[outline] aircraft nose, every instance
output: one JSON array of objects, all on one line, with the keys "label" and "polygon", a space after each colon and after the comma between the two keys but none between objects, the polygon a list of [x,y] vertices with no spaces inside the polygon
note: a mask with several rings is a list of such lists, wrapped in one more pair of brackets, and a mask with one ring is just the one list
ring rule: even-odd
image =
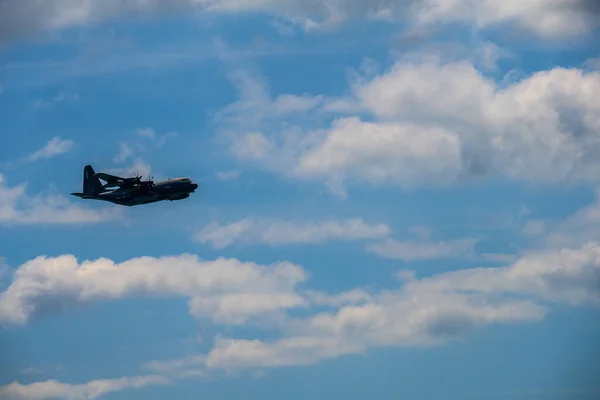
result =
[{"label": "aircraft nose", "polygon": [[198,188],[198,184],[194,183],[191,184],[192,191],[194,191]]}]

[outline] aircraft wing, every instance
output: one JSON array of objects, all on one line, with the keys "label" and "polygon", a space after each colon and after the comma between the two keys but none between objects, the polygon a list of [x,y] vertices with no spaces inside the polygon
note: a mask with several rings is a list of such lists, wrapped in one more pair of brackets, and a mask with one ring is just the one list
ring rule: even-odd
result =
[{"label": "aircraft wing", "polygon": [[103,180],[110,184],[114,184],[116,183],[125,181],[125,178],[120,177],[100,172],[101,173],[96,173],[95,176],[102,180]]}]

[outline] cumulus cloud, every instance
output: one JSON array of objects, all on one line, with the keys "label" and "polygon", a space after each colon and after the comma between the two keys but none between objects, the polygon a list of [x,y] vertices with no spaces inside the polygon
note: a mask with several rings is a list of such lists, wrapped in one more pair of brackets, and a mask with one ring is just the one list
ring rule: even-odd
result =
[{"label": "cumulus cloud", "polygon": [[93,301],[114,300],[133,295],[177,296],[189,298],[190,313],[199,318],[209,318],[218,322],[241,324],[249,318],[303,305],[305,300],[294,291],[295,285],[307,279],[303,269],[290,263],[282,262],[270,267],[223,258],[213,261],[202,261],[192,255],[155,258],[143,257],[119,263],[107,259],[87,260],[80,263],[72,254],[53,258],[39,257],[26,263],[17,269],[12,283],[6,291],[0,295],[0,322],[22,324],[38,314],[52,312],[57,309],[75,302],[85,303]]},{"label": "cumulus cloud", "polygon": [[[412,130],[414,139],[422,145],[427,145],[419,135],[430,123],[446,127],[449,136],[457,142],[454,146],[447,146],[441,161],[453,162],[450,174],[457,179],[460,173],[504,175],[511,178],[551,182],[596,179],[599,166],[592,155],[597,147],[598,105],[592,101],[590,87],[600,88],[600,73],[584,73],[580,70],[557,68],[536,73],[528,78],[504,88],[485,78],[469,63],[461,62],[442,64],[432,61],[424,61],[416,64],[400,61],[387,73],[377,77],[356,90],[357,98],[373,114],[387,123],[408,118],[419,123],[420,127]],[[367,135],[357,135],[362,144],[374,141]],[[430,140],[441,144],[449,139],[441,137]],[[321,147],[312,151],[321,151]]]},{"label": "cumulus cloud", "polygon": [[232,339],[218,340],[206,359],[206,368],[237,369],[315,364],[321,360],[349,354],[360,354],[372,347],[391,346],[429,346],[441,344],[449,340],[461,338],[477,329],[498,323],[511,323],[540,320],[546,314],[543,308],[528,301],[506,301],[499,304],[468,299],[468,296],[436,293],[431,293],[428,298],[420,297],[412,299],[392,295],[379,297],[377,302],[359,306],[346,306],[333,313],[322,313],[303,321],[294,321],[295,335],[268,342],[257,339]]},{"label": "cumulus cloud", "polygon": [[[414,271],[398,271],[398,288],[370,291],[359,288],[330,294],[310,290],[302,291],[297,285],[308,277],[301,267],[286,263],[264,266],[228,259],[202,261],[191,255],[158,258],[142,257],[117,264],[107,259],[79,262],[71,255],[54,258],[40,257],[24,264],[17,269],[12,283],[0,298],[0,316],[4,322],[25,323],[32,316],[61,302],[98,301],[136,295],[177,295],[190,297],[191,313],[212,317],[214,322],[223,324],[242,323],[252,316],[255,321],[261,314],[278,311],[284,314],[277,324],[265,325],[277,330],[279,336],[268,341],[254,338],[235,338],[218,335],[210,352],[176,359],[148,361],[143,368],[160,373],[159,378],[145,378],[144,383],[198,376],[214,371],[312,364],[324,359],[349,354],[363,353],[374,347],[405,346],[435,346],[465,337],[476,330],[495,324],[508,324],[539,321],[545,317],[551,304],[600,306],[600,243],[591,243],[580,247],[531,252],[510,265],[491,268],[474,268],[441,273],[419,279]],[[71,393],[79,395],[96,386],[90,384],[74,385],[49,381],[23,385],[15,382],[2,388],[4,394],[19,395],[23,398],[33,398],[42,391],[62,396]],[[299,307],[315,307],[307,317],[293,316],[285,311]],[[121,380],[112,379],[104,381],[103,388],[134,387],[133,381],[112,385]]]},{"label": "cumulus cloud", "polygon": [[[374,184],[392,184],[407,188],[450,185],[462,180],[489,176],[547,183],[578,182],[595,183],[600,175],[600,165],[596,157],[600,144],[597,133],[600,128],[600,107],[593,97],[600,88],[600,72],[560,67],[534,73],[516,82],[500,84],[480,73],[470,62],[458,60],[444,62],[435,57],[419,55],[401,58],[387,71],[357,78],[351,85],[352,95],[335,100],[347,104],[339,110],[353,110],[350,114],[335,118],[330,126],[321,126],[318,119],[277,126],[255,120],[261,112],[254,112],[251,122],[252,131],[248,131],[246,114],[239,111],[235,136],[229,125],[225,128],[231,141],[231,153],[241,160],[253,163],[274,172],[298,179],[324,182],[335,192],[344,194],[344,182],[353,181]],[[243,103],[251,103],[252,96],[262,91],[241,91]],[[262,102],[254,103],[257,108],[262,104],[269,110],[273,102],[261,94]],[[318,111],[331,112],[332,99],[326,99]],[[252,80],[254,87],[261,87],[260,81]]]},{"label": "cumulus cloud", "polygon": [[449,0],[428,0],[425,7],[418,13],[417,18],[422,22],[428,23],[453,21],[460,22],[465,21],[472,22],[479,27],[487,27],[503,23],[517,23],[514,27],[526,29],[544,38],[552,38],[581,35],[589,32],[600,24],[598,8],[592,5],[594,0],[534,0],[518,2],[512,0],[499,2],[495,1],[481,1],[473,2],[466,0],[453,1]]},{"label": "cumulus cloud", "polygon": [[469,269],[449,272],[409,283],[404,289],[409,293],[419,293],[432,290],[439,291],[455,291],[477,293],[486,293],[528,295],[543,301],[560,302],[572,305],[588,304],[593,305],[600,305],[600,245],[594,242],[575,248],[551,249],[525,254],[513,264],[507,267]]},{"label": "cumulus cloud", "polygon": [[187,12],[196,12],[202,15],[228,13],[264,12],[292,22],[306,30],[318,30],[335,28],[351,20],[362,19],[407,23],[414,25],[431,25],[456,21],[471,23],[480,28],[509,23],[528,30],[544,38],[581,35],[598,26],[598,8],[592,0],[581,0],[509,1],[499,2],[495,1],[445,0],[385,0],[374,2],[370,0],[342,0],[334,2],[322,0],[217,0],[177,0],[166,2],[154,0],[33,0],[26,2],[15,0],[0,1],[0,42],[10,41],[40,31],[54,30],[87,25],[126,16],[143,16]]},{"label": "cumulus cloud", "polygon": [[600,246],[596,243],[573,249],[549,250],[525,255],[513,264],[505,267],[468,269],[443,273],[420,279],[406,271],[398,277],[405,283],[399,290],[387,290],[368,295],[355,292],[349,297],[353,301],[339,304],[335,311],[319,313],[304,319],[290,319],[284,329],[284,337],[268,342],[257,339],[235,339],[218,337],[214,348],[205,359],[197,360],[208,369],[231,369],[312,364],[320,360],[347,354],[362,353],[372,347],[389,346],[431,346],[462,338],[474,331],[493,324],[509,324],[543,319],[548,311],[546,302],[556,302],[572,305],[600,305]]},{"label": "cumulus cloud", "polygon": [[377,123],[365,122],[356,117],[336,120],[330,130],[325,133],[322,142],[300,155],[293,173],[303,178],[326,178],[331,184],[339,184],[348,175],[374,183],[398,183],[406,187],[416,187],[424,184],[443,185],[453,183],[460,170],[460,142],[456,135],[442,128],[430,128],[400,123]]},{"label": "cumulus cloud", "polygon": [[380,238],[390,234],[390,228],[384,224],[371,225],[360,219],[312,221],[304,222],[299,221],[263,218],[246,218],[238,221],[222,224],[216,222],[210,223],[195,235],[195,239],[201,243],[209,243],[216,248],[224,248],[237,242],[246,243],[260,243],[274,246],[292,244],[315,244],[335,240],[350,240]]},{"label": "cumulus cloud", "polygon": [[97,223],[114,219],[115,211],[111,212],[94,210],[74,204],[62,195],[45,194],[31,195],[27,194],[27,183],[22,183],[15,186],[8,186],[6,177],[0,173],[0,224],[16,224],[20,225],[27,224],[64,224]]},{"label": "cumulus cloud", "polygon": [[41,149],[29,154],[26,158],[27,161],[33,162],[37,161],[41,159],[48,159],[60,155],[64,154],[73,149],[74,141],[70,140],[65,140],[58,136],[53,138]]}]

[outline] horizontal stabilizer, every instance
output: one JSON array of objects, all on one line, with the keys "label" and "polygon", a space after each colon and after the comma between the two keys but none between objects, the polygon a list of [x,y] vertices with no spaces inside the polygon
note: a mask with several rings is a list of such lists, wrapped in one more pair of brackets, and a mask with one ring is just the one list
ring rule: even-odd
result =
[{"label": "horizontal stabilizer", "polygon": [[100,172],[95,174],[96,177],[107,182],[108,183],[112,184],[116,183],[120,181],[124,181],[127,179],[120,177]]},{"label": "horizontal stabilizer", "polygon": [[85,199],[93,199],[97,197],[96,195],[89,193],[71,193],[71,195],[79,197]]}]

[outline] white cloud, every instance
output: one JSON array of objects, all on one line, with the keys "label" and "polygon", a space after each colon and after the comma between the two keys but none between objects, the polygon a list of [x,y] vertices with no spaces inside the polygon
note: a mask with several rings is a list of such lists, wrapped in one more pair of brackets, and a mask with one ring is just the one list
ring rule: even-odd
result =
[{"label": "white cloud", "polygon": [[156,134],[154,130],[151,128],[142,128],[137,131],[137,133],[139,136],[151,139],[155,139],[156,138]]},{"label": "white cloud", "polygon": [[305,112],[313,109],[320,105],[323,100],[323,96],[318,96],[314,97],[305,95],[299,96],[287,94],[279,95],[272,104],[274,112],[278,115],[285,116],[283,115]]},{"label": "white cloud", "polygon": [[206,368],[231,369],[301,365],[309,365],[324,359],[337,357],[342,355],[363,353],[371,347],[392,346],[428,346],[441,344],[449,340],[461,338],[475,330],[495,323],[511,323],[540,320],[545,314],[544,309],[528,301],[505,301],[498,304],[455,294],[432,293],[427,296],[405,297],[393,294],[380,296],[376,302],[358,306],[346,306],[333,313],[322,313],[308,319],[295,321],[294,325],[295,335],[268,342],[255,339],[234,339],[218,340],[215,347],[207,356]]},{"label": "white cloud", "polygon": [[476,253],[474,248],[477,241],[472,239],[460,239],[448,241],[433,242],[429,241],[399,241],[391,239],[387,239],[380,243],[373,243],[366,246],[367,250],[382,257],[407,261],[435,259],[464,258],[468,259],[474,257]]},{"label": "white cloud", "polygon": [[[150,165],[142,160],[142,154],[147,153],[148,147],[145,141],[150,141],[156,149],[164,146],[168,139],[177,135],[176,133],[170,132],[163,134],[159,134],[151,128],[143,128],[135,131],[135,135],[143,140],[124,142],[120,143],[117,153],[113,158],[113,162],[118,163],[122,163],[130,159],[135,159],[133,167],[129,168],[134,168],[133,172],[135,173],[135,168],[139,168],[141,171],[147,177],[151,170]],[[119,173],[127,175],[132,174],[131,170],[124,172],[125,168],[121,168]]]},{"label": "white cloud", "polygon": [[[311,364],[320,360],[345,354],[362,353],[371,347],[388,346],[422,346],[439,345],[449,340],[458,339],[488,325],[540,320],[547,314],[547,308],[537,302],[553,301],[574,305],[600,305],[600,287],[597,283],[600,276],[600,245],[594,244],[579,248],[541,252],[524,256],[508,267],[468,269],[443,273],[427,278],[417,279],[406,271],[401,275],[404,285],[400,290],[382,292],[368,296],[354,295],[353,299],[360,299],[362,304],[346,304],[333,312],[323,312],[304,319],[290,320],[283,338],[271,342],[243,339],[218,339],[215,348],[208,354],[205,367],[230,369],[243,368]],[[531,297],[523,300],[516,299],[513,295]]]},{"label": "white cloud", "polygon": [[139,16],[158,15],[174,11],[178,12],[207,14],[265,12],[292,22],[306,30],[319,30],[335,28],[351,20],[364,19],[406,23],[410,26],[429,25],[452,22],[467,22],[481,28],[502,24],[511,23],[545,38],[582,35],[597,27],[599,11],[593,0],[534,0],[522,1],[512,0],[500,2],[491,0],[473,2],[469,0],[384,0],[376,2],[369,0],[342,0],[334,2],[322,0],[309,1],[301,0],[174,0],[167,3],[156,0],[30,0],[27,5],[17,0],[7,0],[0,3],[0,42],[13,40],[38,30],[54,30],[87,25],[124,16],[135,15]]},{"label": "white cloud", "polygon": [[474,2],[466,0],[430,0],[425,2],[427,6],[418,13],[417,18],[424,23],[430,23],[456,21],[467,21],[475,23],[478,27],[486,27],[508,22],[515,22],[522,28],[527,29],[544,38],[554,38],[566,36],[576,36],[588,33],[599,24],[598,17],[600,10],[597,6],[592,5],[594,0],[536,0],[522,1],[512,0],[502,1],[486,0]]},{"label": "white cloud", "polygon": [[173,132],[168,132],[161,135],[157,133],[154,129],[150,128],[141,128],[136,131],[136,134],[141,137],[148,139],[154,142],[156,147],[161,147],[165,144],[169,137],[177,136],[177,133]]},{"label": "white cloud", "polygon": [[116,163],[121,163],[125,161],[131,157],[134,153],[130,146],[126,143],[122,143],[119,145],[119,149],[117,155],[112,160]]},{"label": "white cloud", "polygon": [[449,272],[409,283],[405,289],[409,293],[436,291],[456,291],[476,293],[488,293],[528,295],[543,301],[562,302],[573,305],[591,304],[600,306],[600,288],[598,284],[600,277],[600,245],[596,243],[590,243],[577,248],[550,249],[533,252],[524,255],[513,264],[507,267],[469,269]]},{"label": "white cloud", "polygon": [[234,126],[243,125],[248,134],[253,134],[256,128],[263,126],[265,122],[275,122],[279,125],[280,119],[284,117],[291,122],[293,117],[303,120],[313,113],[327,100],[322,96],[282,94],[274,98],[270,96],[268,84],[265,79],[259,75],[239,67],[239,62],[222,43],[217,42],[217,49],[221,59],[229,66],[226,70],[228,78],[239,92],[239,100],[215,112],[213,118],[216,122]]},{"label": "white cloud", "polygon": [[345,354],[361,353],[364,349],[351,343],[347,343],[334,337],[292,337],[279,340],[273,343],[265,343],[258,339],[249,340],[241,339],[222,339],[218,340],[215,347],[208,355],[206,363],[207,368],[231,369],[288,366],[299,365],[310,365],[322,359],[331,358]]},{"label": "white cloud", "polygon": [[344,305],[351,304],[355,305],[369,301],[372,301],[373,296],[363,289],[355,289],[337,294],[329,294],[317,291],[307,290],[306,295],[313,305],[319,306],[324,305],[338,308]]},{"label": "white cloud", "polygon": [[143,179],[148,179],[152,174],[152,168],[150,164],[140,158],[136,158],[132,165],[128,167],[116,168],[111,168],[103,169],[102,172],[122,177],[130,177],[136,174],[142,175]]},{"label": "white cloud", "polygon": [[496,253],[482,253],[478,256],[483,260],[496,263],[507,264],[515,262],[518,258],[518,254]]},{"label": "white cloud", "polygon": [[130,388],[141,388],[153,385],[163,385],[171,383],[168,379],[159,375],[147,375],[149,376],[130,377],[126,377],[114,379],[98,379],[82,384],[67,384],[59,382],[55,380],[50,380],[23,385],[17,382],[11,383],[0,388],[0,397],[17,400],[56,399],[78,400],[95,399],[112,392],[115,392]]},{"label": "white cloud", "polygon": [[[43,306],[47,310],[58,301],[86,301],[121,298],[126,295],[192,295],[191,304],[198,302],[207,307],[203,311],[218,323],[242,323],[252,316],[254,321],[261,313],[298,307],[327,306],[334,310],[323,311],[318,308],[308,317],[286,316],[276,324],[264,325],[277,330],[280,336],[268,341],[249,338],[232,338],[218,335],[211,351],[177,359],[147,362],[143,367],[164,375],[141,382],[165,382],[192,376],[202,376],[211,371],[312,364],[324,359],[349,354],[363,353],[374,347],[405,346],[434,346],[462,338],[477,330],[495,324],[508,324],[539,321],[545,317],[552,302],[574,306],[591,305],[600,306],[600,243],[592,243],[577,248],[531,252],[506,267],[464,269],[417,278],[414,271],[398,271],[399,288],[373,292],[357,288],[344,292],[329,294],[309,290],[303,293],[294,287],[307,277],[300,267],[285,263],[269,267],[232,260],[201,261],[190,255],[160,258],[144,257],[127,261],[118,265],[107,259],[78,263],[72,255],[55,258],[40,257],[21,266],[17,271],[13,283],[0,297],[0,313],[4,320],[24,323]],[[36,398],[37,393],[55,393],[59,396],[99,387],[94,384],[72,385],[48,381],[26,385],[13,383],[0,389],[9,394],[21,393],[22,398]],[[129,384],[113,385],[117,380],[105,380],[104,388],[133,387]]]},{"label": "white cloud", "polygon": [[[309,128],[316,123],[303,114],[295,126],[288,118],[284,127],[259,118],[273,107],[260,81],[246,77],[254,90],[241,92],[242,104],[253,104],[252,113],[230,106],[226,110],[239,112],[229,117],[223,134],[230,139],[232,153],[241,160],[250,161],[270,171],[299,179],[325,182],[335,192],[344,194],[344,183],[348,181],[399,185],[405,188],[451,185],[463,179],[491,176],[553,184],[565,182],[597,183],[600,176],[600,164],[596,155],[600,147],[600,140],[596,133],[600,128],[600,107],[592,95],[600,90],[600,72],[561,68],[538,72],[516,82],[500,84],[482,75],[469,61],[444,62],[426,55],[401,58],[386,72],[358,78],[351,86],[353,96],[338,100],[346,104],[343,109],[360,111],[360,115],[344,116],[334,120],[329,128]],[[316,112],[325,112],[335,100],[322,101]]]},{"label": "white cloud", "polygon": [[238,324],[244,323],[248,318],[276,312],[286,308],[302,306],[305,300],[294,291],[295,285],[307,278],[303,269],[289,263],[279,263],[270,267],[249,263],[244,263],[234,259],[220,259],[213,261],[201,261],[193,255],[185,255],[159,258],[143,257],[117,264],[107,259],[78,262],[74,256],[66,255],[57,258],[39,257],[24,264],[16,271],[14,281],[0,297],[0,322],[22,324],[37,314],[53,311],[55,307],[76,302],[84,303],[101,300],[118,299],[131,295],[179,296],[189,298],[190,311],[195,317],[202,318],[206,317],[218,322]]},{"label": "white cloud", "polygon": [[428,26],[417,26],[405,31],[400,32],[394,39],[394,44],[391,51],[396,58],[400,58],[409,54],[435,54],[444,61],[459,60],[469,61],[481,71],[499,73],[499,61],[513,58],[517,55],[509,50],[509,46],[501,47],[495,43],[485,39],[475,30],[466,38],[463,31],[446,29],[442,25]]},{"label": "white cloud", "polygon": [[12,187],[7,185],[5,176],[0,173],[0,224],[14,225],[31,224],[65,224],[96,223],[111,220],[117,215],[114,211],[97,211],[76,205],[63,196],[50,194],[32,196],[26,193],[27,185],[23,183]]},{"label": "white cloud", "polygon": [[41,159],[48,159],[60,155],[65,154],[73,148],[74,142],[71,140],[65,140],[57,136],[58,137],[54,137],[41,149],[28,155],[26,158],[27,161],[33,162],[37,161]]},{"label": "white cloud", "polygon": [[336,184],[341,182],[348,175],[374,183],[396,182],[406,187],[413,187],[430,184],[445,185],[453,182],[461,169],[460,143],[456,135],[441,128],[426,128],[410,124],[396,123],[374,123],[364,122],[354,116],[353,118],[337,120],[326,134],[322,143],[300,155],[294,174],[306,178],[324,178]]},{"label": "white cloud", "polygon": [[535,240],[541,240],[543,246],[557,248],[568,246],[578,246],[587,242],[596,240],[600,235],[600,188],[596,188],[594,201],[590,204],[571,215],[565,218],[555,219],[532,219],[525,222],[522,231],[523,234]]},{"label": "white cloud", "polygon": [[306,222],[264,218],[247,218],[222,225],[216,222],[210,223],[195,235],[195,239],[201,243],[211,243],[214,248],[224,248],[237,242],[246,243],[259,243],[274,246],[293,244],[313,244],[322,243],[333,240],[348,240],[382,238],[390,233],[390,228],[384,224],[371,225],[360,219],[312,221]]},{"label": "white cloud", "polygon": [[264,159],[270,156],[270,154],[275,148],[274,144],[272,143],[259,132],[255,132],[246,134],[238,140],[234,142],[231,149],[234,154],[241,159],[258,160]]},{"label": "white cloud", "polygon": [[418,225],[419,226],[414,226],[410,228],[410,232],[414,235],[418,237],[420,239],[425,239],[429,238],[432,232],[432,229],[426,226]]},{"label": "white cloud", "polygon": [[[539,72],[506,88],[500,88],[492,81],[483,77],[467,62],[440,64],[434,61],[410,62],[398,61],[390,71],[357,88],[356,93],[358,100],[382,121],[412,120],[423,126],[432,125],[444,126],[456,141],[461,154],[460,165],[465,172],[499,174],[518,179],[530,179],[554,182],[570,179],[596,179],[599,165],[591,156],[597,144],[594,132],[600,121],[597,116],[599,108],[590,96],[589,88],[600,87],[600,74],[559,68]],[[355,135],[362,145],[373,140],[364,135]],[[414,140],[422,142],[416,132]],[[452,171],[458,177],[456,166]]]}]

